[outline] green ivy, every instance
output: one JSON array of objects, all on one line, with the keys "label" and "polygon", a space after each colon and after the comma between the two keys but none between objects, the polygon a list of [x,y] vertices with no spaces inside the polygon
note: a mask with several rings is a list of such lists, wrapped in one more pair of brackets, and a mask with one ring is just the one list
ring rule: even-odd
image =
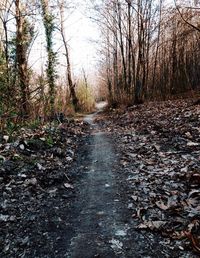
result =
[{"label": "green ivy", "polygon": [[55,17],[51,14],[49,13],[48,8],[44,0],[41,0],[42,9],[43,21],[45,30],[46,40],[47,46],[46,46],[48,57],[47,68],[46,70],[49,87],[49,97],[50,111],[52,115],[54,113],[55,93],[55,89],[56,69],[55,71],[56,63],[56,54],[53,50],[53,33],[55,29],[54,19]]}]

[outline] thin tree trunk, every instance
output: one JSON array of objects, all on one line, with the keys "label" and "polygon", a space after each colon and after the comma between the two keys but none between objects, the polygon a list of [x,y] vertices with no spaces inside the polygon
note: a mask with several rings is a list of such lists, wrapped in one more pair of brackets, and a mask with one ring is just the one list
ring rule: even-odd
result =
[{"label": "thin tree trunk", "polygon": [[106,63],[107,67],[106,72],[107,78],[108,94],[109,102],[112,106],[114,102],[112,90],[112,84],[110,71],[111,65],[111,59],[110,46],[110,42],[109,31],[107,28],[107,51],[106,60],[107,58]]},{"label": "thin tree trunk", "polygon": [[137,15],[138,33],[138,54],[137,69],[136,74],[135,93],[135,101],[134,99],[135,104],[139,104],[143,102],[142,98],[143,86],[143,82],[141,77],[142,73],[143,63],[144,56],[143,55],[143,30],[144,30],[143,26],[143,22],[142,9],[141,4],[142,4],[140,0],[138,0],[138,10]]},{"label": "thin tree trunk", "polygon": [[60,9],[61,27],[61,34],[65,50],[65,54],[67,63],[67,76],[69,88],[75,112],[77,112],[79,109],[79,101],[76,94],[75,88],[75,84],[73,84],[71,70],[71,65],[70,60],[68,47],[65,33],[64,24],[64,1],[62,1],[60,5]]},{"label": "thin tree trunk", "polygon": [[132,40],[131,29],[131,4],[132,3],[128,2],[128,92],[130,95],[130,90],[132,85],[132,81],[131,66],[131,44]]},{"label": "thin tree trunk", "polygon": [[121,55],[122,59],[123,71],[124,87],[125,91],[127,91],[127,71],[125,57],[124,44],[123,40],[122,27],[121,6],[121,5],[118,1],[118,24],[119,28],[120,44]]},{"label": "thin tree trunk", "polygon": [[153,76],[152,85],[153,95],[155,95],[155,78],[157,65],[158,59],[158,53],[160,41],[160,35],[161,27],[162,11],[162,0],[160,0],[159,16],[158,34],[157,41],[155,56],[154,66],[153,71]]},{"label": "thin tree trunk", "polygon": [[[116,2],[113,2],[113,85],[115,96],[115,98],[118,102],[119,98],[119,90],[118,73],[118,46],[117,29],[117,23],[116,25],[117,17],[117,9]],[[109,45],[109,42],[108,43]]]}]

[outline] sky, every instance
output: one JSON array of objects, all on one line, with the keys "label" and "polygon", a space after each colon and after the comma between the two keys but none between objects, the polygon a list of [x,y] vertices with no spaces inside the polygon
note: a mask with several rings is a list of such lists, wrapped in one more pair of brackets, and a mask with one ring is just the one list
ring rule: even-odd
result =
[{"label": "sky", "polygon": [[[82,73],[82,69],[84,69],[87,75],[91,77],[95,74],[97,63],[97,51],[96,42],[100,37],[97,26],[88,16],[88,10],[86,10],[86,5],[88,0],[84,1],[78,1],[79,3],[73,11],[66,11],[65,16],[65,31],[68,42],[68,44],[72,66],[73,74],[78,77]],[[44,68],[46,61],[46,57],[45,42],[44,31],[41,20],[38,27],[37,26],[38,35],[35,41],[31,52],[30,59],[30,64],[35,71],[40,72],[42,65]],[[59,73],[64,73],[66,68],[65,67],[65,62],[64,49],[61,47],[63,44],[61,40],[58,36],[54,39],[55,45],[54,47],[56,52],[58,51],[60,64],[59,69]]]},{"label": "sky", "polygon": [[97,51],[95,41],[98,40],[99,36],[98,30],[96,25],[88,18],[83,6],[79,6],[68,21],[66,23],[66,30],[67,36],[70,40],[69,41],[71,59],[73,63],[74,72],[78,73],[83,68],[88,72],[95,70],[96,63],[97,59]]}]

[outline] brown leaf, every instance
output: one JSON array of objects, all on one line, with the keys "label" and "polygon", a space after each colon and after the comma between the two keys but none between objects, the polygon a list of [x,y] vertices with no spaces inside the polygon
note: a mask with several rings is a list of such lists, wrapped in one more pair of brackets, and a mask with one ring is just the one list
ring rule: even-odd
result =
[{"label": "brown leaf", "polygon": [[156,203],[157,207],[163,210],[165,210],[169,209],[169,206],[164,204],[162,201],[157,201]]}]

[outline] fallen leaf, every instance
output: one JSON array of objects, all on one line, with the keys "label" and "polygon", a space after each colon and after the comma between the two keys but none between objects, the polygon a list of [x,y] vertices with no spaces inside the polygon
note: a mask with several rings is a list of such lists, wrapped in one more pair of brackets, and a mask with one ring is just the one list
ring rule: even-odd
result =
[{"label": "fallen leaf", "polygon": [[148,228],[152,230],[157,229],[159,229],[167,223],[166,221],[144,221],[144,222],[139,224],[137,227],[137,228],[142,229],[146,229]]},{"label": "fallen leaf", "polygon": [[190,141],[191,142],[187,142],[187,146],[191,147],[195,146],[199,146],[199,143],[194,142]]},{"label": "fallen leaf", "polygon": [[67,183],[64,184],[65,188],[69,188],[74,189],[74,188],[71,184]]},{"label": "fallen leaf", "polygon": [[111,243],[111,248],[115,250],[119,250],[120,249],[121,250],[123,246],[123,243],[116,239],[113,239],[108,242]]},{"label": "fallen leaf", "polygon": [[156,203],[157,207],[163,210],[165,210],[169,209],[169,206],[164,204],[162,201],[157,201]]}]

